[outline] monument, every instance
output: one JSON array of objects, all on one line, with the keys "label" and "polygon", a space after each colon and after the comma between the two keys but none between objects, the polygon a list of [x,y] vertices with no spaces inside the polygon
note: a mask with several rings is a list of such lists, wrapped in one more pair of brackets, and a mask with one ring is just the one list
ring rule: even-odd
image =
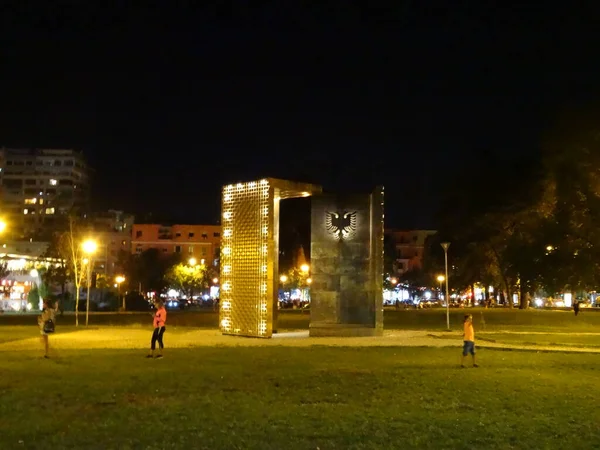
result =
[{"label": "monument", "polygon": [[223,334],[252,337],[270,338],[276,330],[278,305],[279,203],[285,199],[314,196],[312,208],[311,259],[313,283],[311,287],[311,336],[357,336],[382,334],[383,321],[382,292],[383,270],[383,190],[379,189],[370,195],[354,195],[348,196],[322,195],[322,188],[315,185],[268,178],[263,180],[229,185],[223,188],[222,207],[222,218],[220,318],[220,329]]},{"label": "monument", "polygon": [[374,193],[365,195],[345,195],[327,194],[312,198],[311,229],[311,268],[312,272],[310,336],[377,336],[383,333],[383,193],[383,188],[378,188]]}]

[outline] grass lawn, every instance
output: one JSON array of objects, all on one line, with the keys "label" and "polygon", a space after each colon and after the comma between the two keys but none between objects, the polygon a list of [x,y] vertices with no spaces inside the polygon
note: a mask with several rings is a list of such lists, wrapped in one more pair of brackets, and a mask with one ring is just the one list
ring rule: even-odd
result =
[{"label": "grass lawn", "polygon": [[[501,309],[467,308],[467,309],[451,309],[451,329],[462,330],[463,315],[468,313],[473,314],[476,332],[515,331],[525,332],[529,331],[544,332],[560,331],[567,332],[600,332],[600,309],[584,309],[577,318],[569,311]],[[385,310],[384,315],[384,329],[422,330],[441,331],[446,330],[446,311],[442,308],[424,310]],[[168,322],[171,327],[218,328],[218,313],[210,310],[199,311],[168,311]],[[150,314],[146,313],[119,314],[115,313],[91,313],[90,318],[90,326],[148,326],[151,322]],[[278,326],[280,330],[294,330],[309,329],[310,313],[306,311],[282,310],[279,314]],[[37,316],[33,314],[19,315],[13,314],[1,314],[0,319],[0,328],[5,325],[36,325]],[[57,325],[73,325],[75,321],[73,314],[67,314],[57,318]],[[80,314],[80,323],[84,323],[85,314]]]},{"label": "grass lawn", "polygon": [[11,342],[0,347],[2,360],[0,382],[0,448],[166,449],[170,448],[243,449],[440,449],[444,448],[493,449],[594,448],[600,440],[599,414],[596,401],[600,396],[600,355],[539,353],[483,350],[479,353],[481,368],[459,369],[458,349],[438,348],[379,347],[357,348],[261,346],[255,347],[203,347],[168,350],[165,360],[147,360],[140,350],[62,350],[57,358],[45,361],[35,351],[10,351]]},{"label": "grass lawn", "polygon": [[600,334],[590,335],[582,335],[567,333],[542,333],[538,334],[516,333],[479,333],[478,338],[483,341],[488,340],[495,342],[514,344],[523,344],[548,345],[560,347],[562,346],[575,347],[591,347],[595,348],[600,347]]}]

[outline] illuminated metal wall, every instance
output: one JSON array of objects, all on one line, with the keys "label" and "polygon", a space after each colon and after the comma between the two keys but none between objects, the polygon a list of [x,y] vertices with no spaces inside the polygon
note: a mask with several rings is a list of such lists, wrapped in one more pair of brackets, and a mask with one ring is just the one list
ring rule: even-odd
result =
[{"label": "illuminated metal wall", "polygon": [[321,187],[269,178],[261,180],[224,186],[222,196],[222,233],[221,254],[220,328],[223,334],[268,338],[272,336],[274,324],[276,320],[278,287],[279,287],[278,264],[279,200],[308,196],[316,192],[321,192]]},{"label": "illuminated metal wall", "polygon": [[268,180],[225,186],[223,190],[221,262],[220,329],[225,334],[260,337],[270,337],[272,333],[272,290],[273,270],[272,266],[273,254],[273,189]]}]

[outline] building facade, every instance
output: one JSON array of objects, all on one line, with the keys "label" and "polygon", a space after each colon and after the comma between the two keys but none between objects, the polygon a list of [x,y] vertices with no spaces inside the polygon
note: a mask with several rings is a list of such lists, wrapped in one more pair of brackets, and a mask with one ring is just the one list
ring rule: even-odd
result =
[{"label": "building facade", "polygon": [[89,170],[82,153],[74,150],[36,149],[18,149],[0,148],[0,203],[9,226],[9,231],[16,238],[24,238],[38,235],[59,226],[61,220],[74,209],[84,213],[89,207]]},{"label": "building facade", "polygon": [[175,254],[181,254],[183,258],[195,258],[199,261],[203,259],[209,264],[214,264],[219,257],[221,237],[221,225],[172,225],[150,224],[134,224],[132,229],[131,252],[137,254],[152,248],[157,249],[166,255]]},{"label": "building facade", "polygon": [[97,250],[93,257],[94,273],[105,275],[110,278],[121,273],[123,269],[120,265],[122,253],[129,254],[131,247],[131,239],[134,220],[134,216],[117,210],[111,210],[101,213],[96,213],[87,217],[87,224],[89,228],[89,237],[97,242]]},{"label": "building facade", "polygon": [[386,230],[386,238],[390,240],[395,252],[393,266],[393,272],[399,276],[409,271],[422,269],[426,242],[427,238],[438,233],[434,230]]}]

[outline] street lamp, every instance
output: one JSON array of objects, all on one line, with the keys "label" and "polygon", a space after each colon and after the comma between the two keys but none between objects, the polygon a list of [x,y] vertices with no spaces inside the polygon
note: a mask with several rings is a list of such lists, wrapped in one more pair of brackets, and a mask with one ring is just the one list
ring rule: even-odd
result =
[{"label": "street lamp", "polygon": [[219,279],[215,277],[214,279],[213,277],[213,281],[212,279],[214,285],[217,285],[219,283]]},{"label": "street lamp", "polygon": [[440,284],[439,291],[441,294],[442,290],[442,284],[445,280],[445,276],[444,275],[439,275],[437,278],[437,280]]},{"label": "street lamp", "polygon": [[390,279],[391,284],[395,286],[398,282],[397,278],[393,277],[395,278],[391,278],[391,281]]},{"label": "street lamp", "polygon": [[88,266],[87,286],[86,313],[86,326],[88,326],[89,320],[90,291],[91,285],[91,271],[93,263],[93,255],[97,249],[97,243],[91,239],[85,240],[82,245],[82,248],[85,254],[89,255]]},{"label": "street lamp", "polygon": [[195,267],[197,264],[197,259],[193,257],[191,257],[188,261],[189,265],[193,267]]},{"label": "street lamp", "polygon": [[[450,242],[442,242],[441,245],[444,251],[445,257],[445,277],[446,299],[445,297],[446,303],[447,329],[450,330],[449,311],[449,300],[448,277],[448,250],[450,246]],[[439,281],[439,276],[438,279]]]},{"label": "street lamp", "polygon": [[286,275],[281,275],[280,278],[281,283],[285,283],[287,280],[288,279]]},{"label": "street lamp", "polygon": [[302,272],[306,274],[309,273],[310,269],[310,266],[307,264],[302,264],[300,268]]},{"label": "street lamp", "polygon": [[5,221],[0,219],[0,233],[2,233],[6,230],[7,226],[6,222]]},{"label": "street lamp", "polygon": [[306,282],[309,286],[312,282],[312,278],[307,278]]},{"label": "street lamp", "polygon": [[117,283],[118,287],[118,292],[120,297],[122,296],[122,308],[124,312],[126,308],[125,300],[125,297],[123,296],[121,294],[121,284],[125,281],[125,277],[120,275],[115,278],[115,282]]}]

